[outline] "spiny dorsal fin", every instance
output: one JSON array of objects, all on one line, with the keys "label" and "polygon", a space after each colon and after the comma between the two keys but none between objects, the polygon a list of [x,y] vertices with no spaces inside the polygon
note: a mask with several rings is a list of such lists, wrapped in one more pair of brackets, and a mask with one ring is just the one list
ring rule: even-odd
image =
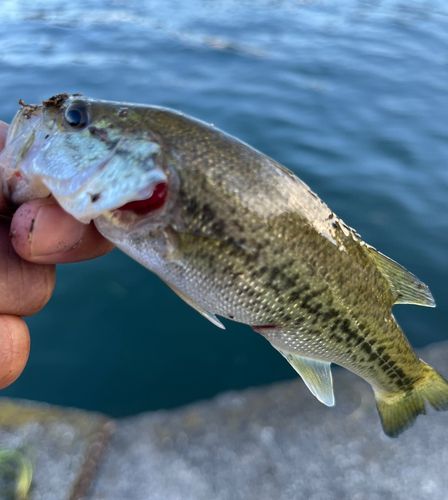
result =
[{"label": "spiny dorsal fin", "polygon": [[379,252],[372,247],[367,246],[367,250],[381,272],[388,282],[395,297],[394,304],[412,304],[430,307],[435,307],[435,302],[431,293],[427,285],[422,282],[414,275],[408,271],[402,266],[388,257]]},{"label": "spiny dorsal fin", "polygon": [[278,349],[281,354],[286,358],[291,365],[299,374],[313,395],[321,402],[327,406],[334,406],[335,402],[333,388],[333,383],[331,369],[331,363],[304,357]]}]

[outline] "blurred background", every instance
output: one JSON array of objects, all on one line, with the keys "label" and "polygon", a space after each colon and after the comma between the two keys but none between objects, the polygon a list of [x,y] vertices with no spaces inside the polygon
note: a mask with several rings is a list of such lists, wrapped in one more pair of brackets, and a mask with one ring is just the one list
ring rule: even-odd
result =
[{"label": "blurred background", "polygon": [[[32,104],[59,92],[81,92],[95,98],[155,104],[179,109],[228,131],[289,167],[369,242],[429,283],[439,307],[435,310],[413,307],[397,307],[394,312],[415,347],[447,339],[448,312],[447,281],[448,221],[448,97],[448,5],[444,0],[420,1],[376,0],[303,1],[295,0],[191,0],[187,1],[130,0],[2,0],[0,4],[0,118],[10,122],[21,98]],[[118,251],[93,262],[59,267],[57,291],[47,309],[28,321],[32,332],[32,354],[22,378],[1,394],[101,411],[114,416],[130,415],[141,411],[174,407],[221,392],[296,377],[290,366],[267,343],[248,328],[226,321],[227,331],[220,331],[182,302],[154,276]]]}]

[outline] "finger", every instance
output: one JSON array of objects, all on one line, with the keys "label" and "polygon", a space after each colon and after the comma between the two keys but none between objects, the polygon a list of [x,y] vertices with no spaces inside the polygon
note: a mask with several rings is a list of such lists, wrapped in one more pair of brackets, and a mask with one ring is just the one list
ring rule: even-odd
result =
[{"label": "finger", "polygon": [[48,265],[38,265],[27,262],[21,259],[14,250],[9,239],[9,228],[5,221],[0,223],[0,312],[3,314],[10,314],[19,316],[30,315],[35,313],[44,307],[50,298],[54,288],[55,282],[55,273],[54,266]]},{"label": "finger", "polygon": [[26,203],[19,207],[14,215],[11,225],[12,242],[15,250],[22,258],[35,263],[61,263],[81,261],[104,255],[112,249],[113,245],[102,237],[95,228],[93,224],[82,224],[61,209],[53,199],[41,199]]},{"label": "finger", "polygon": [[[8,127],[8,125],[0,120],[0,153],[3,148],[5,143]],[[3,213],[6,209],[7,206],[6,201],[4,198],[1,179],[0,180],[0,213]]]},{"label": "finger", "polygon": [[0,315],[0,389],[7,386],[17,379],[22,372],[25,366],[29,356],[30,344],[30,340],[28,327],[22,319],[16,316]]}]

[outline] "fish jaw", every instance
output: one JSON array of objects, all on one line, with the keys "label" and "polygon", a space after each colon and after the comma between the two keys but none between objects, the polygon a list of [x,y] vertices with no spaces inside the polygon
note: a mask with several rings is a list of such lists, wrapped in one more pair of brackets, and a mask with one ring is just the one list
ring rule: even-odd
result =
[{"label": "fish jaw", "polygon": [[139,178],[135,177],[125,180],[121,174],[123,169],[122,159],[115,155],[115,151],[93,164],[80,175],[76,175],[71,178],[62,180],[42,175],[42,181],[65,211],[83,223],[87,223],[105,214],[119,209],[128,203],[151,198],[157,185],[167,184],[167,177],[164,171],[158,167],[152,160],[148,160],[146,173]]},{"label": "fish jaw", "polygon": [[28,109],[23,109],[18,112],[14,118],[12,123],[8,130],[5,146],[0,156],[0,186],[6,199],[12,203],[18,205],[30,199],[47,197],[50,193],[49,189],[42,183],[40,179],[27,173],[29,163],[36,154],[42,141],[42,112],[36,106],[31,113]]},{"label": "fish jaw", "polygon": [[[17,114],[10,128],[5,148],[0,156],[0,175],[3,191],[7,199],[17,205],[32,199],[53,196],[64,210],[83,223],[87,223],[108,212],[113,211],[131,202],[150,199],[158,185],[168,182],[166,170],[162,164],[161,149],[156,141],[144,134],[126,135],[126,130],[115,129],[101,117],[100,112],[89,99],[76,96],[67,96],[56,105],[24,106]],[[80,102],[89,109],[93,118],[91,126],[81,131],[69,130],[64,120],[64,113],[72,104]],[[114,116],[113,107],[110,114]]]}]

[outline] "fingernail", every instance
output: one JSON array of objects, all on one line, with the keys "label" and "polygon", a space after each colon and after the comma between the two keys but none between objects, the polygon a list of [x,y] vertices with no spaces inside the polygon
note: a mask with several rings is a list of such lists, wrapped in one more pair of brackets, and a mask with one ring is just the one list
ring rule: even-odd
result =
[{"label": "fingernail", "polygon": [[66,252],[72,249],[79,244],[84,232],[84,227],[80,224],[69,215],[63,212],[59,206],[52,204],[40,206],[35,218],[31,222],[29,231],[30,249],[32,257],[43,257]]}]

